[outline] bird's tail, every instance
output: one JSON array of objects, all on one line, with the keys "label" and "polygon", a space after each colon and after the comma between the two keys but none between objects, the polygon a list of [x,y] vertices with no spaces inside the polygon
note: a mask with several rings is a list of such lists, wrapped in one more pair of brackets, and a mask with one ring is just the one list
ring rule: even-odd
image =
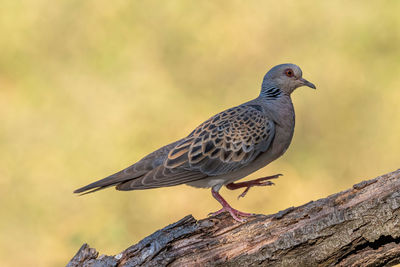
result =
[{"label": "bird's tail", "polygon": [[123,170],[119,172],[102,179],[77,189],[72,192],[74,193],[82,195],[83,195],[95,192],[109,187],[114,186],[127,181],[130,180],[135,179],[141,176],[143,174],[141,173],[132,174],[132,173],[128,174]]},{"label": "bird's tail", "polygon": [[82,195],[83,195],[95,192],[118,184],[121,182],[115,181],[114,181],[108,177],[106,178],[105,178],[87,185],[77,189],[72,192],[74,193]]}]

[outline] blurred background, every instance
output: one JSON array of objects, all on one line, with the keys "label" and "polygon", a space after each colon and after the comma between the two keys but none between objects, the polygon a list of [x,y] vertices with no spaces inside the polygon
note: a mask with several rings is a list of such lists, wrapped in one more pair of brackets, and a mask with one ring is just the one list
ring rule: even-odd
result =
[{"label": "blurred background", "polygon": [[220,208],[209,191],[185,186],[142,191],[118,192],[112,189],[81,197],[72,194],[73,190],[128,166],[159,147],[185,136],[195,127],[213,114],[258,96],[263,76],[273,65],[287,62],[296,63],[303,69],[304,77],[317,85],[317,91],[304,87],[292,94],[296,112],[296,128],[291,147],[282,158],[249,177],[253,178],[280,173],[284,174],[272,188],[253,188],[243,200],[235,199],[241,191],[220,191],[233,206],[244,211],[268,214],[326,196],[349,187],[353,184],[400,168],[399,154],[400,110],[400,1],[393,1],[219,1],[154,1],[4,0],[0,13],[0,266],[61,266],[66,264],[84,242],[106,254],[116,254],[153,232],[190,214],[199,219]]}]

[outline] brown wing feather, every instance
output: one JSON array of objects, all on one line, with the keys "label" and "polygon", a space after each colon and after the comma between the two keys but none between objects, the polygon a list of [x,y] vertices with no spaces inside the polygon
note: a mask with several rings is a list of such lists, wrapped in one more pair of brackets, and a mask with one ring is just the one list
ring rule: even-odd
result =
[{"label": "brown wing feather", "polygon": [[208,176],[212,176],[224,174],[234,171],[245,166],[252,161],[261,153],[266,151],[269,147],[275,132],[275,124],[265,114],[260,106],[249,105],[247,106],[240,106],[229,109],[214,116],[196,128],[193,132],[170,151],[164,165],[166,168],[198,171]]}]

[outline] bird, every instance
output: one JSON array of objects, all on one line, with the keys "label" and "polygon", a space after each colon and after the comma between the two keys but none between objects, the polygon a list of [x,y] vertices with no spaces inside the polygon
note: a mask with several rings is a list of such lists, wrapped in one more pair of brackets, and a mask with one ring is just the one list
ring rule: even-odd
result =
[{"label": "bird", "polygon": [[238,197],[244,197],[251,187],[273,185],[272,179],[278,178],[281,174],[264,177],[244,182],[236,182],[270,163],[283,155],[290,145],[294,133],[295,123],[295,114],[291,96],[292,92],[298,87],[305,86],[316,89],[315,85],[302,77],[302,71],[299,66],[289,63],[273,66],[264,76],[259,95],[254,99],[216,114],[202,123],[184,138],[166,145],[151,153],[132,165],[116,173],[75,190],[74,193],[81,194],[91,193],[112,186],[121,191],[150,189],[184,184],[199,188],[211,188],[212,196],[222,205],[221,209],[208,215],[216,215],[227,211],[233,219],[239,222],[245,222],[247,217],[254,215],[234,209],[218,192],[223,186],[231,190],[246,188]]}]

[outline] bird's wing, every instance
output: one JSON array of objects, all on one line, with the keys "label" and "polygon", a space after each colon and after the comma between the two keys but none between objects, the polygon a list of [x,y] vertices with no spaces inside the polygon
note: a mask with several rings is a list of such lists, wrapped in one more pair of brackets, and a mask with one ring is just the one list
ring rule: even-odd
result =
[{"label": "bird's wing", "polygon": [[135,190],[170,186],[192,182],[210,176],[215,176],[230,173],[247,165],[251,162],[261,153],[268,149],[275,135],[275,123],[266,116],[260,105],[243,105],[226,110],[212,117],[200,125],[188,137],[163,147],[148,155],[138,162],[119,172],[74,191],[75,193],[92,192],[114,185],[119,190]]},{"label": "bird's wing", "polygon": [[210,176],[214,176],[226,174],[239,169],[247,165],[251,162],[261,153],[266,151],[269,147],[274,137],[275,131],[275,123],[262,112],[262,107],[257,105],[247,105],[232,108],[218,114],[203,123],[199,126],[187,137],[178,142],[171,149],[163,164],[145,174],[144,176],[122,183],[117,186],[117,190],[122,190],[143,189],[176,185],[195,181]]},{"label": "bird's wing", "polygon": [[257,105],[249,105],[235,107],[222,112],[209,119],[199,126],[186,138],[169,152],[168,157],[163,166],[173,169],[197,170],[209,176],[213,176],[225,174],[236,170],[252,162],[261,152],[265,152],[269,147],[274,136],[275,132],[275,123],[262,112],[262,107]]}]

